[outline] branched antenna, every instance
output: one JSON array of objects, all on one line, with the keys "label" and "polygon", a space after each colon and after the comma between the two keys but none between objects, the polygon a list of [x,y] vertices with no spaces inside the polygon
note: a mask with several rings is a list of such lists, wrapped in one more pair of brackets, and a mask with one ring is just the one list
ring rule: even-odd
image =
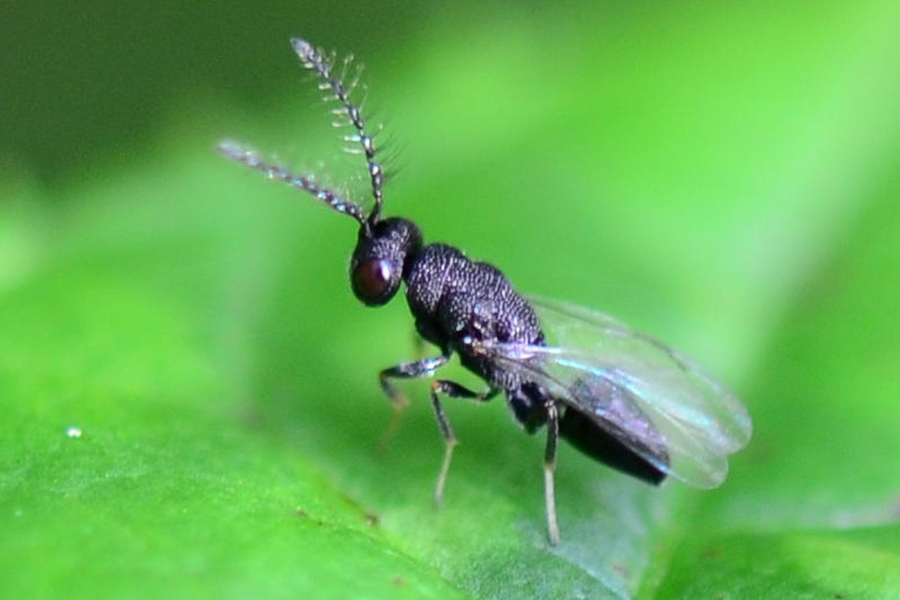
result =
[{"label": "branched antenna", "polygon": [[294,174],[280,165],[265,162],[258,153],[236,142],[228,140],[219,143],[218,151],[226,157],[241,163],[249,167],[266,173],[269,178],[277,181],[281,181],[311,194],[319,200],[338,212],[349,215],[359,222],[368,232],[370,228],[370,222],[367,218],[364,210],[361,206],[345,200],[334,191],[321,187],[308,176]]},{"label": "branched antenna", "polygon": [[376,150],[373,137],[366,132],[365,123],[359,106],[351,103],[350,94],[358,83],[361,67],[357,69],[349,85],[345,86],[344,81],[353,57],[349,55],[335,73],[335,55],[328,56],[305,40],[294,37],[291,42],[294,49],[306,68],[313,70],[321,78],[320,88],[331,91],[329,98],[340,102],[340,107],[334,111],[337,115],[346,116],[356,131],[354,135],[348,137],[347,141],[359,143],[365,156],[375,202],[371,214],[367,217],[370,225],[377,222],[383,205],[383,194],[384,174],[380,165],[376,160]]}]

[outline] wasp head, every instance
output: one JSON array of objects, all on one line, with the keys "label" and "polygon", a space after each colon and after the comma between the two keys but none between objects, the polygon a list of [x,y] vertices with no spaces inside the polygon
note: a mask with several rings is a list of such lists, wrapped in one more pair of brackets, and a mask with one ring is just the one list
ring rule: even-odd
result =
[{"label": "wasp head", "polygon": [[367,306],[380,306],[388,302],[396,293],[422,243],[421,235],[417,226],[410,221],[398,218],[380,219],[383,202],[384,171],[376,157],[375,139],[367,127],[359,105],[351,101],[351,94],[358,81],[359,69],[348,85],[343,82],[353,57],[346,58],[342,64],[337,64],[335,55],[324,52],[301,39],[291,39],[292,46],[305,67],[314,72],[320,81],[319,88],[327,93],[326,99],[338,105],[331,111],[338,119],[337,126],[349,125],[353,131],[343,139],[356,145],[355,151],[363,155],[371,186],[374,203],[369,212],[362,205],[351,201],[336,191],[320,185],[312,175],[296,174],[283,166],[265,160],[255,151],[228,139],[219,144],[219,150],[227,157],[267,174],[270,179],[284,182],[307,193],[337,212],[351,217],[360,224],[358,241],[351,260],[350,273],[351,286],[356,297]]},{"label": "wasp head", "polygon": [[388,218],[360,228],[357,244],[351,259],[350,270],[350,280],[352,289],[356,297],[367,306],[381,306],[391,300],[396,293],[414,258],[422,247],[422,238],[418,227],[410,220],[399,218]]}]

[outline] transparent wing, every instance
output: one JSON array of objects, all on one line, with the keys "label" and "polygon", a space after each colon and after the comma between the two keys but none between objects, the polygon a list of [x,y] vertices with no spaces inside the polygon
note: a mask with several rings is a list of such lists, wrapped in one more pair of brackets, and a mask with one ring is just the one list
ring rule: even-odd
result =
[{"label": "transparent wing", "polygon": [[572,409],[580,412],[631,450],[664,472],[696,487],[709,488],[720,485],[727,474],[727,456],[744,446],[750,439],[752,427],[748,412],[733,395],[692,362],[656,340],[641,334],[609,316],[578,306],[529,297],[537,312],[547,339],[548,346],[535,346],[512,343],[478,342],[476,351],[491,357],[500,368],[518,373],[542,385]]}]

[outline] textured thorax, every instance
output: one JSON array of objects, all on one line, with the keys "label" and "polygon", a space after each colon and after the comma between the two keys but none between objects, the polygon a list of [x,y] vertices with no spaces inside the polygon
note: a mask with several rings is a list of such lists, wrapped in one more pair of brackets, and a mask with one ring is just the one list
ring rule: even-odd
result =
[{"label": "textured thorax", "polygon": [[514,290],[505,277],[498,269],[486,263],[472,261],[455,248],[440,244],[432,244],[422,249],[411,268],[407,280],[407,300],[420,334],[426,339],[444,349],[459,352],[463,365],[490,380],[495,379],[493,369],[468,353],[458,342],[465,336],[478,340],[543,344],[543,337],[537,317],[528,302]]}]

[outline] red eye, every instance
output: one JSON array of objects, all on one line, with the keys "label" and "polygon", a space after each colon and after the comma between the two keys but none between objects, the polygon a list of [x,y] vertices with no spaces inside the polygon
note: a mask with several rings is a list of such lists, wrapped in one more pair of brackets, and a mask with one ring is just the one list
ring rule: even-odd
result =
[{"label": "red eye", "polygon": [[389,299],[392,294],[392,272],[390,262],[386,260],[371,259],[361,262],[355,266],[352,275],[352,284],[353,290],[357,297],[367,304],[379,304]]}]

